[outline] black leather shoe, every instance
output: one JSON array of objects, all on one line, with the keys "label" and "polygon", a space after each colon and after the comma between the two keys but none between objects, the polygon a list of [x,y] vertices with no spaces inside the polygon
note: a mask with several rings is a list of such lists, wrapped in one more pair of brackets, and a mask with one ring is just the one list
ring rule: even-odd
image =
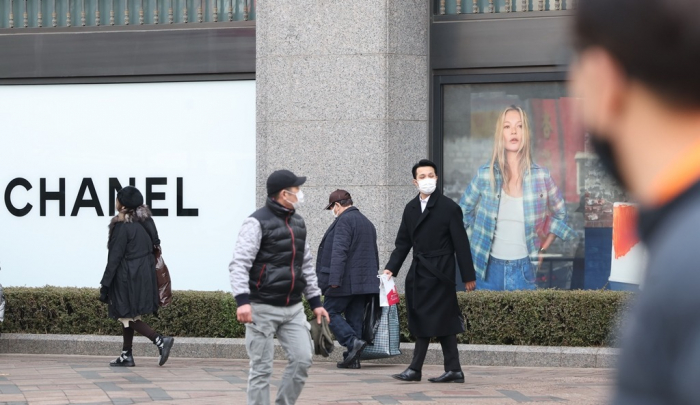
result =
[{"label": "black leather shoe", "polygon": [[339,364],[340,368],[346,368],[357,359],[358,359],[364,349],[367,345],[366,341],[359,339],[355,339],[353,343],[353,347],[349,351],[347,357]]},{"label": "black leather shoe", "polygon": [[464,383],[464,375],[462,371],[448,371],[439,377],[427,379],[431,382],[436,383]]},{"label": "black leather shoe", "polygon": [[422,376],[420,371],[416,371],[410,368],[408,368],[399,374],[395,374],[391,376],[392,378],[403,381],[421,381]]},{"label": "black leather shoe", "polygon": [[343,365],[343,362],[338,362],[337,364],[337,368],[352,369],[361,369],[361,367],[359,359],[356,359],[356,360],[348,365],[347,366]]}]

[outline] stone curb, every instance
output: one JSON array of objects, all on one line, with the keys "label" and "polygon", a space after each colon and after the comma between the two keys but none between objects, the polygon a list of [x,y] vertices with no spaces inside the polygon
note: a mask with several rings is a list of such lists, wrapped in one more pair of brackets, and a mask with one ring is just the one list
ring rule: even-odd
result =
[{"label": "stone curb", "polygon": [[[555,367],[590,368],[613,368],[618,355],[618,349],[612,348],[546,347],[536,346],[475,345],[459,344],[460,364],[467,366]],[[121,348],[122,337],[118,336],[74,335],[1,334],[0,339],[0,353],[13,354],[43,354],[117,356]],[[209,358],[248,359],[244,339],[208,338],[196,338],[177,337],[170,356],[186,358]],[[401,355],[387,359],[370,361],[382,364],[410,364],[413,351],[413,343],[401,343]],[[134,340],[133,350],[135,356],[157,357],[158,353],[152,343],[143,337],[137,336]],[[425,364],[440,365],[444,362],[440,344],[430,344]],[[314,361],[340,361],[344,349],[335,342],[336,348],[330,357],[314,356]],[[285,360],[284,353],[279,343],[275,340],[275,360]]]}]

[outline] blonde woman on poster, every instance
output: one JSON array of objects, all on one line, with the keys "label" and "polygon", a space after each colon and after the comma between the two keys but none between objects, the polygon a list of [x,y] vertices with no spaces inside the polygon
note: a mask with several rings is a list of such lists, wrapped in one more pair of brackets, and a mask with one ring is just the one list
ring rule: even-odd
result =
[{"label": "blonde woman on poster", "polygon": [[567,218],[565,203],[548,170],[534,163],[531,154],[531,135],[527,117],[519,106],[510,106],[500,114],[495,133],[491,162],[480,167],[477,173],[465,191],[459,203],[462,209],[464,225],[468,232],[477,278],[477,289],[488,290],[511,290],[536,289],[535,274],[542,257],[556,237],[568,240],[575,237],[574,231],[566,224]]}]

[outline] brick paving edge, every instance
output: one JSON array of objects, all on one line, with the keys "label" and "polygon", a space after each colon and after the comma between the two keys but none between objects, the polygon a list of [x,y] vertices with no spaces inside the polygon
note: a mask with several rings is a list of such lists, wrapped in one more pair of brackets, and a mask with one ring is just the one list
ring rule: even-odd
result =
[{"label": "brick paving edge", "polygon": [[[460,361],[462,365],[469,366],[553,367],[590,368],[614,368],[618,353],[617,348],[594,347],[589,348],[571,347],[516,346],[500,345],[459,345]],[[102,356],[117,355],[120,349],[121,336],[30,334],[16,334],[8,333],[0,335],[0,354],[48,354],[71,355],[98,355]],[[247,359],[244,339],[176,337],[176,341],[170,356],[185,358],[210,358]],[[156,357],[158,352],[152,343],[145,338],[139,336],[134,339],[134,355]],[[413,351],[413,343],[401,343],[402,354],[393,358],[371,361],[384,364],[409,364]],[[424,364],[442,365],[442,352],[439,344],[431,344]],[[343,349],[336,341],[336,348],[330,357],[315,356],[314,361],[340,361]],[[275,359],[285,360],[284,353],[280,345],[275,341]]]}]

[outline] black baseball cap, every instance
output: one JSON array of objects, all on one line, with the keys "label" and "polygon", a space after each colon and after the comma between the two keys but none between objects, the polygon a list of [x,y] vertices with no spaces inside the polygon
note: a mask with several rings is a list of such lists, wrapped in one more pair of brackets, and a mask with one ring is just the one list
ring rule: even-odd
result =
[{"label": "black baseball cap", "polygon": [[277,170],[270,175],[267,180],[267,190],[268,196],[274,195],[284,189],[292,187],[297,187],[302,185],[306,182],[306,177],[299,177],[289,170]]},{"label": "black baseball cap", "polygon": [[350,194],[346,191],[344,190],[338,189],[336,190],[330,194],[329,199],[329,203],[325,208],[325,210],[330,210],[333,205],[334,204],[339,201],[346,200],[350,200],[351,198]]}]

